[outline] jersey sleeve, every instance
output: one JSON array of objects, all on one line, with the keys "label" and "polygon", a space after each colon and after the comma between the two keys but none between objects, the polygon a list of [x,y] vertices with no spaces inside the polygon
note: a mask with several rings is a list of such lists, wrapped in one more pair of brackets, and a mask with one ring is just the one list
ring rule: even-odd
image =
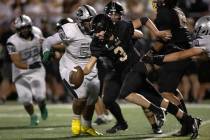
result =
[{"label": "jersey sleeve", "polygon": [[42,47],[43,53],[47,51],[50,51],[51,47],[54,45],[61,43],[62,41],[59,35],[59,33],[55,33],[54,35],[50,36],[44,40]]}]

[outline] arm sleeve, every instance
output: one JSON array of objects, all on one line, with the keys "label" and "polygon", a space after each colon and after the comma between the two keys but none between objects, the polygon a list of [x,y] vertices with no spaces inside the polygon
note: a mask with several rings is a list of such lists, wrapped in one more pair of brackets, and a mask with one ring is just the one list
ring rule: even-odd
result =
[{"label": "arm sleeve", "polygon": [[51,51],[50,50],[53,45],[61,43],[62,41],[58,33],[55,33],[55,34],[49,37],[44,40],[43,44],[42,48],[43,46],[43,53],[47,51]]}]

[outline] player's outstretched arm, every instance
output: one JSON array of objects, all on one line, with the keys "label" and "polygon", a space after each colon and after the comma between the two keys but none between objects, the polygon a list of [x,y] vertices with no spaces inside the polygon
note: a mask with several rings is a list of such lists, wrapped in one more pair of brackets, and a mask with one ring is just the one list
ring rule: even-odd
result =
[{"label": "player's outstretched arm", "polygon": [[155,25],[150,19],[146,17],[141,17],[143,18],[137,19],[132,21],[133,25],[134,28],[136,29],[144,25],[157,37],[159,37],[165,40],[167,40],[171,38],[172,36],[170,31],[169,30],[163,31],[159,31]]},{"label": "player's outstretched arm", "polygon": [[90,59],[89,60],[89,61],[85,66],[83,70],[84,74],[84,75],[88,75],[92,70],[97,61],[97,58],[93,56],[92,55]]},{"label": "player's outstretched arm", "polygon": [[205,52],[205,48],[199,47],[199,48],[197,47],[193,47],[195,48],[191,48],[186,50],[173,53],[165,55],[165,58],[164,56],[163,62],[171,62],[180,60],[188,58],[195,56],[197,56]]},{"label": "player's outstretched arm", "polygon": [[165,55],[154,55],[156,56],[145,55],[142,59],[143,62],[156,64],[160,64],[164,63],[177,61],[189,58],[195,56],[197,56],[207,51],[206,50],[204,47],[193,47],[195,48],[191,48],[186,50],[173,53],[172,53]]}]

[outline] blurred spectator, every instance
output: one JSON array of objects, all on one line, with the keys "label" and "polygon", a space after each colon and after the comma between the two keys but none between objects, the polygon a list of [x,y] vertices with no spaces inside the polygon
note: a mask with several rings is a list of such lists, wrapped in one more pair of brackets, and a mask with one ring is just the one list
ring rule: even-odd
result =
[{"label": "blurred spectator", "polygon": [[34,17],[32,18],[34,25],[35,23],[35,25],[40,27],[42,18],[46,16],[46,9],[44,3],[40,0],[28,0],[28,1],[24,8],[24,13],[31,17]]},{"label": "blurred spectator", "polygon": [[192,12],[207,12],[208,10],[208,4],[202,0],[195,0],[195,2],[193,2],[190,6],[190,7],[189,11]]},{"label": "blurred spectator", "polygon": [[63,14],[65,14],[65,16],[68,16],[68,14],[73,13],[81,4],[81,0],[64,0],[63,3]]},{"label": "blurred spectator", "polygon": [[13,14],[12,9],[9,4],[10,4],[8,0],[1,0],[0,3],[0,37],[4,32],[4,31],[8,29],[11,22],[13,18]]},{"label": "blurred spectator", "polygon": [[26,3],[26,0],[15,0],[13,4],[12,2],[11,8],[12,6],[13,12],[14,17],[16,17],[22,14],[23,14],[24,10],[24,7]]},{"label": "blurred spectator", "polygon": [[199,63],[198,75],[199,75],[200,86],[199,90],[197,94],[196,101],[200,103],[201,102],[202,102],[208,90],[210,90],[210,69],[209,71],[210,63],[210,59],[204,56],[204,59],[201,61]]}]

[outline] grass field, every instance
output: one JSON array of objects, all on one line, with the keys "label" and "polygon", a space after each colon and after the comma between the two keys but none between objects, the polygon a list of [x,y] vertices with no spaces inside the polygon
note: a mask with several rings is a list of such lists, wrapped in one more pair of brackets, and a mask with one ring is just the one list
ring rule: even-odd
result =
[{"label": "grass field", "polygon": [[[70,132],[69,133],[70,128],[71,110],[71,106],[69,105],[58,104],[54,105],[48,105],[49,112],[49,116],[48,120],[44,121],[40,120],[40,123],[38,127],[29,127],[29,118],[23,109],[22,105],[12,104],[0,105],[0,140],[53,140],[63,140],[68,139],[75,140],[73,139],[82,140],[109,140],[113,139],[117,140],[138,139],[136,140],[143,139],[152,140],[150,139],[176,140],[189,139],[189,137],[184,137],[176,138],[171,136],[171,134],[178,130],[180,126],[177,122],[171,115],[167,115],[167,120],[163,128],[165,133],[161,135],[155,135],[151,133],[151,129],[146,119],[143,114],[141,109],[134,105],[126,104],[122,105],[122,109],[126,119],[129,125],[129,129],[125,131],[122,131],[116,134],[110,135],[105,133],[105,130],[113,125],[114,121],[108,124],[99,126],[94,126],[101,132],[105,134],[101,137],[87,137],[83,136],[75,138],[72,138]],[[190,113],[201,118],[203,121],[202,125],[200,129],[199,139],[204,140],[210,140],[210,105],[188,105]],[[38,112],[37,107],[36,110]]]}]

